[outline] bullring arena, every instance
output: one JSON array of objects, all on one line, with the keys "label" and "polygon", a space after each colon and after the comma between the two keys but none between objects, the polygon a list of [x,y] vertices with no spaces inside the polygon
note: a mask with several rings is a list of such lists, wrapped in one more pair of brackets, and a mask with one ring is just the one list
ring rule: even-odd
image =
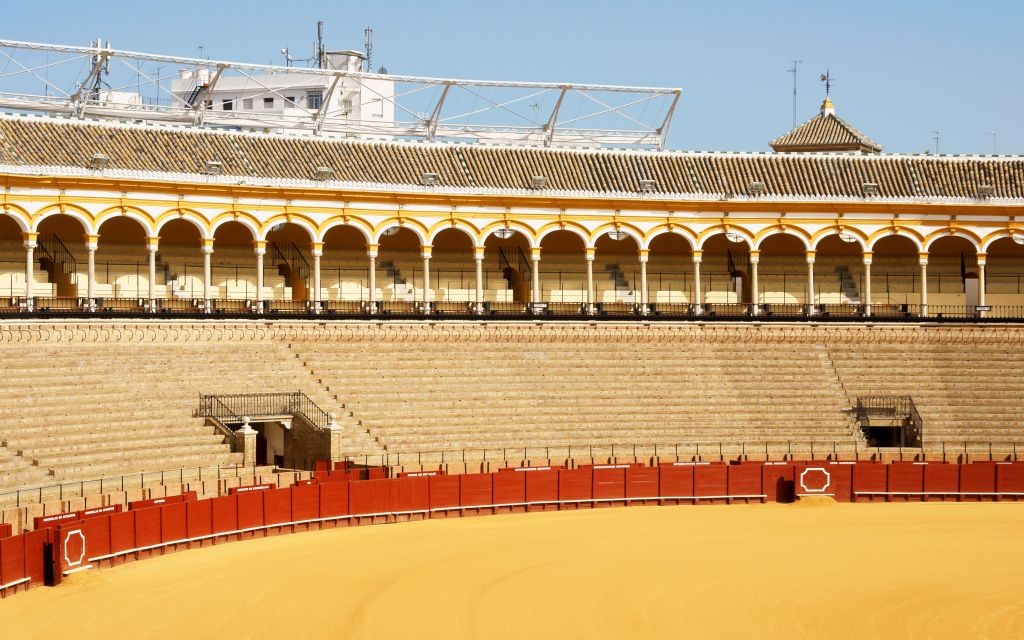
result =
[{"label": "bullring arena", "polygon": [[[1024,404],[1024,226],[1024,160],[1018,157],[892,155],[841,119],[827,96],[818,115],[775,141],[772,154],[683,153],[654,148],[574,148],[550,130],[538,144],[451,141],[427,126],[425,139],[333,135],[330,112],[305,104],[311,130],[263,129],[234,119],[255,97],[220,98],[210,79],[189,89],[184,109],[141,115],[99,95],[0,116],[0,403],[0,621],[12,637],[105,637],[130,627],[133,636],[523,637],[662,637],[698,633],[714,637],[1021,637],[1024,570],[1015,562],[1024,518],[1024,466],[1017,453]],[[85,52],[100,61],[120,53],[98,48]],[[355,70],[338,78],[384,80]]]}]

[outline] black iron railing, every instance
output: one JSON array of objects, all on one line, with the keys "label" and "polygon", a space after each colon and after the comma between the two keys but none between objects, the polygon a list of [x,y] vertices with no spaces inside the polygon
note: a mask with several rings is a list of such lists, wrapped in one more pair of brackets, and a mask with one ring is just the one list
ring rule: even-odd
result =
[{"label": "black iron railing", "polygon": [[273,241],[268,244],[272,256],[278,264],[285,263],[309,288],[309,284],[310,265],[301,251],[293,242],[278,243]]},{"label": "black iron railing", "polygon": [[902,422],[901,444],[905,446],[909,443],[914,444],[922,442],[923,426],[923,421],[911,396],[903,395],[892,396],[857,396],[854,409],[857,420],[861,422],[862,426],[869,424],[874,419],[882,419]]},{"label": "black iron railing", "polygon": [[299,415],[314,426],[324,429],[331,425],[331,415],[319,406],[305,394],[301,392],[286,392],[282,393],[225,394],[200,395],[199,406],[193,413],[194,417],[214,418],[230,426],[241,425],[246,417],[255,422],[259,422],[261,417],[289,415]]},{"label": "black iron railing", "polygon": [[63,273],[73,276],[77,273],[77,262],[70,250],[66,247],[56,234],[50,233],[43,233],[38,236],[37,246],[42,250],[45,257],[48,257]]}]

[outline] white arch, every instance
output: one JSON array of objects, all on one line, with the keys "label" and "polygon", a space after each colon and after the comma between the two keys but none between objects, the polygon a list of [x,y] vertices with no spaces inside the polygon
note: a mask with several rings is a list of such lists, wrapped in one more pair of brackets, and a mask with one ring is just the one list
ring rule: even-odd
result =
[{"label": "white arch", "polygon": [[650,250],[651,243],[657,238],[666,235],[678,236],[684,239],[690,247],[691,251],[697,249],[698,245],[698,238],[690,233],[684,233],[681,227],[676,226],[672,229],[663,228],[650,236],[646,239],[646,243],[641,245],[641,250]]},{"label": "white arch", "polygon": [[705,236],[701,239],[699,239],[699,249],[703,251],[704,247],[708,240],[718,235],[725,235],[729,233],[735,233],[741,237],[749,249],[755,249],[755,241],[753,236],[747,230],[740,227],[731,226],[728,231],[718,228],[716,231]]},{"label": "white arch", "polygon": [[433,244],[438,235],[444,232],[454,230],[460,232],[464,235],[469,238],[472,246],[478,246],[480,242],[479,237],[469,229],[460,224],[458,225],[441,227],[434,230],[428,235],[428,244],[434,245]]},{"label": "white arch", "polygon": [[869,249],[873,252],[878,242],[886,238],[895,237],[905,238],[911,241],[917,249],[919,253],[924,251],[921,242],[915,235],[900,229],[893,233],[888,233],[883,235],[879,235],[870,240]]},{"label": "white arch", "polygon": [[224,225],[233,222],[241,224],[249,230],[254,240],[258,238],[260,230],[256,224],[246,217],[241,216],[236,219],[232,218],[225,218],[218,220],[212,224],[209,232],[211,238],[214,238],[218,229]]},{"label": "white arch", "polygon": [[367,228],[350,220],[349,222],[339,219],[328,223],[322,228],[316,242],[324,243],[328,232],[334,228],[343,227],[354,229],[360,233],[367,244],[371,243],[371,231]]},{"label": "white arch", "polygon": [[536,245],[531,244],[531,248],[540,248],[544,238],[553,233],[561,231],[571,232],[583,241],[584,249],[593,248],[589,236],[585,234],[582,230],[572,225],[567,224],[563,227],[558,225],[553,225],[541,232],[536,238]]},{"label": "white arch", "polygon": [[942,235],[937,235],[927,239],[923,249],[926,251],[930,251],[932,245],[941,240],[952,238],[957,238],[965,240],[973,246],[976,252],[981,252],[981,245],[972,237],[966,234],[954,233]]},{"label": "white arch", "polygon": [[862,252],[866,250],[867,246],[864,239],[859,234],[846,232],[832,231],[834,232],[822,234],[813,245],[814,250],[817,251],[820,244],[827,238],[834,236],[838,236],[844,233],[849,236],[854,238],[856,242],[860,247]]},{"label": "white arch", "polygon": [[786,229],[777,230],[760,236],[755,243],[754,249],[760,250],[763,243],[770,238],[778,236],[788,236],[797,238],[803,245],[806,251],[811,249],[811,245],[807,238],[801,233],[794,231],[787,227]]}]

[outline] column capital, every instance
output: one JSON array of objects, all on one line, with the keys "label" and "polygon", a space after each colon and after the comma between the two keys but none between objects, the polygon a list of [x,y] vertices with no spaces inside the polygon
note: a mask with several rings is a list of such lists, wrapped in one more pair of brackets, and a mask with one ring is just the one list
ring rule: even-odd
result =
[{"label": "column capital", "polygon": [[99,235],[97,234],[85,234],[86,247],[88,251],[95,251],[98,249]]},{"label": "column capital", "polygon": [[918,256],[919,264],[921,267],[927,266],[929,256],[928,252],[919,252]]},{"label": "column capital", "polygon": [[154,253],[158,250],[159,246],[160,236],[148,236],[145,238],[146,242],[147,250],[152,253]]},{"label": "column capital", "polygon": [[871,265],[873,258],[873,252],[867,250],[862,252],[862,260],[865,265]]},{"label": "column capital", "polygon": [[987,259],[987,253],[983,252],[977,252],[976,255],[977,263],[980,268],[986,265]]},{"label": "column capital", "polygon": [[311,245],[311,252],[313,256],[318,258],[323,256],[323,251],[324,243],[320,242],[312,242]]},{"label": "column capital", "polygon": [[596,247],[585,247],[585,259],[588,261],[594,261],[596,254]]},{"label": "column capital", "polygon": [[256,255],[266,255],[267,245],[268,244],[266,240],[257,240],[253,242],[254,251]]},{"label": "column capital", "polygon": [[759,264],[760,250],[750,250],[748,254],[751,265],[755,265]]},{"label": "column capital", "polygon": [[649,249],[639,249],[638,252],[638,257],[639,257],[641,261],[646,261],[648,259],[649,255]]},{"label": "column capital", "polygon": [[425,245],[421,245],[421,257],[425,259],[430,259],[432,256],[432,252],[433,246],[428,244],[423,244]]},{"label": "column capital", "polygon": [[204,253],[213,253],[214,247],[214,238],[201,238],[201,248]]},{"label": "column capital", "polygon": [[379,245],[375,243],[369,243],[365,246],[367,246],[367,253],[368,257],[372,258],[376,258],[378,254]]},{"label": "column capital", "polygon": [[474,260],[483,260],[485,255],[485,246],[474,246]]},{"label": "column capital", "polygon": [[816,250],[806,250],[805,255],[807,264],[812,265],[815,263],[816,255]]},{"label": "column capital", "polygon": [[702,250],[693,250],[692,255],[693,262],[699,264],[702,260]]},{"label": "column capital", "polygon": [[530,256],[532,261],[539,261],[541,257],[541,247],[530,247]]},{"label": "column capital", "polygon": [[37,246],[38,236],[38,232],[23,232],[22,235],[24,245],[26,249],[33,249]]}]

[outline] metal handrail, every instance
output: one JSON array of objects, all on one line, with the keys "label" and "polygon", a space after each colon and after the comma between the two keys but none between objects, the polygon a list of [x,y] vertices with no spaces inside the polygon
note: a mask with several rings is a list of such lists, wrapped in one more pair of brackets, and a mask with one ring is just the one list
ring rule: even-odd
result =
[{"label": "metal handrail", "polygon": [[286,243],[283,247],[277,242],[272,241],[268,243],[273,254],[279,260],[289,265],[289,268],[297,271],[301,279],[309,286],[309,280],[310,266],[304,255],[295,243],[290,241]]},{"label": "metal handrail", "polygon": [[254,419],[260,416],[291,415],[299,415],[318,428],[325,429],[331,425],[331,415],[319,406],[303,392],[285,392],[279,393],[227,394],[200,394],[198,407],[193,413],[193,417],[215,418],[226,424],[242,424],[247,418]]},{"label": "metal handrail", "polygon": [[66,247],[57,235],[53,233],[42,233],[38,235],[37,246],[53,261],[55,265],[60,265],[61,269],[65,274],[72,275],[77,274],[77,262],[70,250]]},{"label": "metal handrail", "polygon": [[870,421],[872,415],[907,420],[906,428],[901,434],[901,443],[905,445],[907,435],[921,443],[923,439],[923,421],[911,396],[907,395],[894,395],[892,396],[860,396],[856,398],[854,407],[857,420],[863,422]]}]

